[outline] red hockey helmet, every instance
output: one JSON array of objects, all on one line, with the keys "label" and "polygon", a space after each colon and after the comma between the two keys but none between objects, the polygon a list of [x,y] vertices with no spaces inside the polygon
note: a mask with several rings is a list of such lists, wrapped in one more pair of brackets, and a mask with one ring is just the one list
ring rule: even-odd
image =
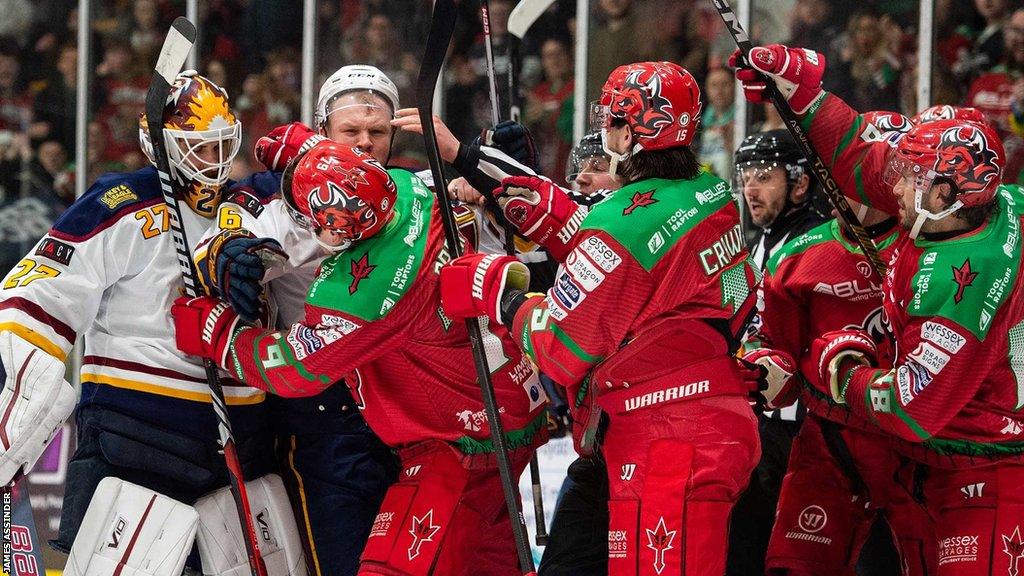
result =
[{"label": "red hockey helmet", "polygon": [[604,114],[604,128],[609,128],[612,121],[623,121],[631,128],[636,144],[634,149],[655,150],[689,145],[695,136],[701,113],[700,89],[695,78],[679,65],[669,62],[643,62],[620,66],[612,71],[602,89],[600,104]]},{"label": "red hockey helmet", "polygon": [[882,111],[873,111],[862,114],[864,121],[873,125],[883,133],[890,133],[892,132],[905,133],[909,131],[913,125],[913,121],[902,114],[896,112]]},{"label": "red hockey helmet", "polygon": [[969,107],[946,105],[934,105],[923,110],[914,116],[911,121],[916,125],[941,120],[960,120],[982,124],[989,124],[983,112],[977,108]]},{"label": "red hockey helmet", "polygon": [[383,228],[392,217],[397,196],[395,183],[381,164],[366,153],[346,145],[325,140],[294,160],[286,171],[282,193],[287,204],[302,217],[296,219],[313,228],[333,231],[344,237],[347,241],[357,241],[371,237]]}]

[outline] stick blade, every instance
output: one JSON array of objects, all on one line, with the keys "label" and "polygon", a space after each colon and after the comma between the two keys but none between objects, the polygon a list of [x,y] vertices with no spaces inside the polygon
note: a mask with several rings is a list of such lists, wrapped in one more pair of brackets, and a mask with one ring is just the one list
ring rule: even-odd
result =
[{"label": "stick blade", "polygon": [[508,32],[521,40],[527,31],[536,21],[554,2],[554,0],[521,0],[510,13],[507,24]]},{"label": "stick blade", "polygon": [[195,26],[187,18],[178,17],[173,22],[162,45],[146,97],[145,108],[147,119],[151,124],[155,121],[159,124],[171,85],[185,63],[189,54],[193,48],[197,35]]}]

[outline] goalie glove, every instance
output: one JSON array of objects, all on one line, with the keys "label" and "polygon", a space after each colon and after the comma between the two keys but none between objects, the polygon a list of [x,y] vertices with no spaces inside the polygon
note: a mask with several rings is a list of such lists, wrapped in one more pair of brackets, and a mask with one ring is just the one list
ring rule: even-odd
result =
[{"label": "goalie glove", "polygon": [[64,363],[10,331],[0,331],[0,378],[5,384],[0,396],[0,484],[7,485],[29,472],[57,431],[73,411],[78,399],[78,392],[64,379],[65,367]]},{"label": "goalie glove", "polygon": [[504,179],[500,188],[496,189],[493,193],[506,218],[516,227],[521,235],[542,246],[559,262],[563,262],[575,245],[577,233],[583,220],[588,212],[587,208],[578,204],[568,197],[565,191],[546,178],[537,176],[511,176]]}]

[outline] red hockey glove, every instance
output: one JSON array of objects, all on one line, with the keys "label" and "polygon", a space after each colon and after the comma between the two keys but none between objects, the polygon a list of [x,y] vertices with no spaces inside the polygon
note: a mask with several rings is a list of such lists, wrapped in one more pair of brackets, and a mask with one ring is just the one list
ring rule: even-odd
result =
[{"label": "red hockey glove", "polygon": [[319,142],[325,140],[325,137],[317,134],[301,122],[293,122],[293,123],[276,127],[257,141],[254,151],[255,157],[270,171],[283,171],[287,165],[293,158],[311,148]]},{"label": "red hockey glove", "polygon": [[778,44],[772,44],[767,46],[752,48],[745,62],[738,49],[729,58],[729,66],[736,69],[736,77],[743,87],[745,96],[750,102],[759,103],[769,101],[765,90],[765,76],[771,78],[780,92],[797,114],[803,114],[818,100],[825,96],[821,84],[825,68],[825,55],[806,49],[791,48]]},{"label": "red hockey glove", "polygon": [[205,296],[191,299],[184,297],[177,298],[170,309],[175,327],[175,338],[178,349],[186,354],[214,359],[221,368],[225,367],[226,353],[232,334],[239,323],[238,315],[231,309],[228,303],[214,297]]},{"label": "red hockey glove", "polygon": [[542,246],[559,262],[563,262],[575,244],[575,237],[582,221],[587,213],[587,209],[572,201],[564,191],[550,180],[539,176],[513,176],[503,179],[501,187],[493,192],[505,216],[519,231],[521,235]]},{"label": "red hockey glove", "polygon": [[784,408],[791,405],[797,400],[800,390],[799,377],[795,375],[797,371],[796,363],[790,355],[784,351],[767,348],[759,348],[747,353],[743,357],[744,361],[761,368],[761,375],[757,392],[759,402],[765,409],[772,410]]},{"label": "red hockey glove", "polygon": [[816,364],[818,380],[814,385],[838,403],[845,403],[845,388],[850,370],[857,365],[872,365],[877,363],[878,351],[874,340],[862,330],[838,330],[825,333],[811,344],[809,360]]},{"label": "red hockey glove", "polygon": [[529,283],[530,274],[528,268],[514,257],[505,255],[472,253],[456,258],[443,267],[440,272],[440,287],[443,310],[448,317],[454,319],[462,319],[486,315],[496,324],[501,324],[500,303],[506,290],[525,290]]}]

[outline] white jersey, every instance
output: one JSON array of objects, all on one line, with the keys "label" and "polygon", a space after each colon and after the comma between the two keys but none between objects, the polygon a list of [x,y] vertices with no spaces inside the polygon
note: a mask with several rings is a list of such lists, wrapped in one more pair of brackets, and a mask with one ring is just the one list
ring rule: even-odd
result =
[{"label": "white jersey", "polygon": [[296,224],[289,214],[288,209],[278,192],[280,187],[281,173],[259,172],[242,180],[231,189],[219,207],[215,226],[210,228],[203,237],[195,254],[197,262],[205,258],[208,240],[226,230],[245,229],[258,238],[269,238],[278,242],[289,258],[279,266],[269,267],[263,279],[268,285],[268,297],[276,313],[277,327],[284,327],[303,322],[305,315],[305,301],[308,290],[316,276],[320,264],[328,255],[309,231]]},{"label": "white jersey", "polygon": [[[0,287],[0,330],[10,330],[58,359],[65,360],[78,335],[84,336],[84,357],[81,370],[82,394],[80,404],[96,403],[194,435],[214,433],[199,426],[215,422],[210,393],[200,359],[183,355],[175,346],[173,325],[169,312],[171,303],[182,293],[183,285],[170,226],[170,216],[162,197],[156,170],[149,167],[134,173],[104,175],[58,219],[51,230],[6,277]],[[265,393],[224,379],[224,390],[229,406],[261,404]],[[198,239],[211,223],[186,209],[183,214],[184,228],[189,239]]]}]

